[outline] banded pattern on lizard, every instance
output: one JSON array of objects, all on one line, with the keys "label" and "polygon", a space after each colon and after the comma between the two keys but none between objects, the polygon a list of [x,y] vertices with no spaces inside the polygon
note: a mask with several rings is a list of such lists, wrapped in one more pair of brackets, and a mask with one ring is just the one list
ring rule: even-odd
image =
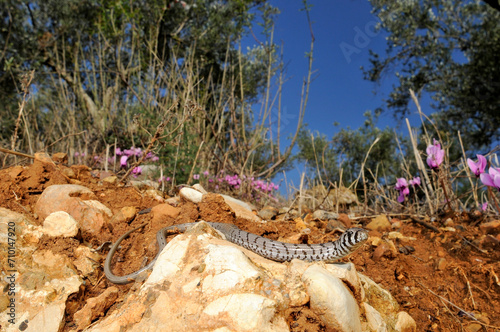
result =
[{"label": "banded pattern on lizard", "polygon": [[[309,261],[320,261],[333,262],[352,253],[364,243],[368,238],[368,232],[361,228],[351,228],[345,231],[336,241],[319,244],[295,244],[285,243],[265,238],[242,230],[234,225],[230,224],[211,222],[207,222],[210,226],[224,234],[227,240],[254,252],[261,256],[279,262],[290,261],[294,258]],[[175,233],[183,233],[197,223],[186,223],[163,228],[157,232],[158,252],[153,260],[144,267],[130,274],[122,276],[116,276],[111,271],[111,264],[113,256],[122,240],[123,240],[133,232],[145,226],[145,223],[127,232],[118,239],[111,248],[104,263],[104,268],[105,274],[109,281],[119,284],[125,284],[134,281],[142,272],[152,268],[162,250],[167,244],[166,236]]]}]

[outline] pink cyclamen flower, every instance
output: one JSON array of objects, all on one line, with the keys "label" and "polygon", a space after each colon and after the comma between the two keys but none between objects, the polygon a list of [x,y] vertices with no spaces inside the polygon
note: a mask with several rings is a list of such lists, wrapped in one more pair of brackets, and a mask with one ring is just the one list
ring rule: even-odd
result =
[{"label": "pink cyclamen flower", "polygon": [[199,174],[194,174],[193,177],[193,179],[198,180],[200,176]]},{"label": "pink cyclamen flower", "polygon": [[428,156],[427,159],[427,163],[430,168],[434,170],[438,169],[444,158],[444,151],[441,147],[440,143],[434,139],[434,143],[433,145],[429,145],[426,150]]},{"label": "pink cyclamen flower", "polygon": [[486,202],[482,204],[481,207],[482,211],[486,211],[488,207],[488,202]]},{"label": "pink cyclamen flower", "polygon": [[138,167],[136,167],[133,169],[131,173],[132,173],[134,177],[136,177],[142,173],[142,169],[139,165]]},{"label": "pink cyclamen flower", "polygon": [[115,154],[118,155],[122,155],[122,153],[123,153],[119,147],[118,146],[115,150]]},{"label": "pink cyclamen flower", "polygon": [[399,191],[400,193],[399,197],[398,198],[398,202],[402,203],[404,200],[406,198],[404,197],[409,195],[409,190],[407,181],[403,178],[398,178],[395,187],[395,189]]},{"label": "pink cyclamen flower", "polygon": [[209,171],[207,170],[203,172],[204,177],[205,176],[208,176],[209,175]]},{"label": "pink cyclamen flower", "polygon": [[500,169],[495,169],[497,168],[490,167],[489,170],[489,174],[484,173],[480,174],[480,178],[483,184],[487,186],[494,187],[500,190]]},{"label": "pink cyclamen flower", "polygon": [[155,153],[149,152],[146,155],[146,159],[148,159],[152,161],[153,162],[159,161],[159,157],[154,154]]},{"label": "pink cyclamen flower", "polygon": [[126,155],[122,155],[120,158],[120,167],[125,167],[123,168],[127,167],[127,162],[128,156]]},{"label": "pink cyclamen flower", "polygon": [[409,180],[409,184],[413,186],[419,186],[421,185],[421,181],[420,177],[414,177],[413,179]]},{"label": "pink cyclamen flower", "polygon": [[476,177],[479,177],[484,172],[487,165],[487,162],[485,157],[481,155],[477,154],[477,158],[478,158],[477,162],[473,162],[470,158],[467,159],[467,163],[472,172],[474,173]]}]

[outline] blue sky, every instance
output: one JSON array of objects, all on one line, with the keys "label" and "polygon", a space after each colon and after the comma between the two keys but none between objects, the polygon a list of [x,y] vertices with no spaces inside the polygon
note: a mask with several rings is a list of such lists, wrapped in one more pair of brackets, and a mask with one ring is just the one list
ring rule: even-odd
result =
[{"label": "blue sky", "polygon": [[[364,121],[363,113],[367,110],[373,110],[383,105],[383,100],[396,82],[393,75],[387,75],[380,85],[364,80],[360,66],[369,67],[369,49],[373,50],[384,56],[386,45],[386,34],[381,32],[375,33],[373,29],[378,20],[371,13],[371,4],[366,0],[337,1],[309,0],[313,6],[310,14],[313,22],[313,29],[316,40],[314,48],[314,60],[313,68],[319,74],[312,84],[305,121],[314,130],[327,134],[335,130],[332,124],[336,121],[340,123],[340,127],[358,128]],[[279,8],[281,12],[277,19],[275,33],[275,42],[284,42],[284,54],[288,67],[287,73],[291,78],[284,86],[284,106],[289,114],[298,114],[302,81],[307,73],[308,61],[304,54],[310,50],[310,35],[305,13],[301,10],[303,1],[272,0],[271,4]],[[383,127],[397,125],[390,112],[382,114],[379,125]]]},{"label": "blue sky", "polygon": [[[369,67],[369,50],[371,49],[384,56],[386,47],[386,34],[381,32],[375,33],[373,28],[378,21],[371,13],[371,4],[366,0],[337,1],[309,0],[313,6],[310,13],[315,37],[313,69],[317,71],[317,76],[310,88],[309,101],[304,120],[309,125],[309,129],[323,133],[329,138],[340,129],[349,127],[355,129],[363,125],[365,112],[383,106],[383,101],[391,90],[396,81],[392,73],[386,76],[380,85],[364,80],[361,66]],[[291,133],[295,130],[300,104],[301,86],[308,69],[308,60],[304,54],[310,50],[310,33],[305,12],[301,11],[303,1],[271,0],[271,4],[279,9],[281,13],[277,18],[275,29],[275,43],[283,42],[284,52],[284,59],[287,64],[287,74],[290,79],[285,83],[282,101],[285,118],[290,119],[289,123],[283,123],[286,133]],[[389,127],[396,128],[397,124],[391,112],[387,111],[382,114],[378,123],[379,128]],[[301,169],[297,169],[287,173],[287,177],[297,183]],[[419,125],[418,116],[414,115],[409,117],[413,127]],[[252,36],[243,42],[248,45],[256,44]],[[422,104],[424,113],[429,114],[430,110]],[[406,125],[397,131],[406,132]],[[338,122],[340,126],[334,127],[333,122]]]}]

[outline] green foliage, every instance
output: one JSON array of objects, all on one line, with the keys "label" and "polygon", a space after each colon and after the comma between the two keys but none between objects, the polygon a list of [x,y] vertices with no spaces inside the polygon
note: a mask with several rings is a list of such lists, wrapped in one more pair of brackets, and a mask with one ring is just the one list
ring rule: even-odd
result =
[{"label": "green foliage", "polygon": [[409,143],[405,138],[393,132],[390,128],[380,129],[376,125],[380,113],[376,111],[375,116],[369,111],[364,114],[366,118],[363,126],[355,130],[349,128],[339,130],[329,142],[325,135],[312,134],[305,128],[301,132],[298,144],[300,150],[296,160],[304,162],[309,169],[310,174],[317,174],[318,168],[324,181],[340,181],[340,169],[342,169],[342,181],[344,185],[348,185],[358,178],[362,165],[371,146],[378,137],[378,141],[372,148],[365,164],[365,168],[372,171],[364,173],[368,181],[375,181],[382,184],[393,184],[397,176],[401,176],[401,153],[397,150],[396,134],[404,154],[409,150]]},{"label": "green foliage", "polygon": [[[25,3],[6,0],[1,0],[2,16],[7,25],[1,29],[0,40],[9,44],[1,58],[0,82],[10,89],[3,89],[2,101],[15,98],[15,81],[20,72],[35,68],[40,79],[36,83],[41,94],[45,93],[43,87],[54,88],[48,81],[48,75],[65,80],[77,97],[78,107],[88,112],[94,125],[103,122],[99,128],[104,133],[108,124],[114,120],[110,114],[109,101],[103,100],[112,86],[115,95],[120,95],[128,84],[137,84],[140,77],[131,77],[131,71],[141,70],[143,75],[151,70],[155,61],[159,61],[165,67],[179,65],[179,61],[186,62],[188,57],[197,62],[200,80],[205,80],[206,88],[215,92],[222,83],[223,66],[238,64],[238,59],[235,44],[245,32],[254,17],[249,10],[261,1],[250,0],[228,1],[192,1],[187,9],[180,3],[173,2],[166,6],[164,1],[139,1],[132,2],[117,0],[95,1],[30,1]],[[247,98],[254,98],[261,88],[263,70],[259,64],[253,68],[250,59],[245,59],[245,74],[252,73],[245,88]],[[94,103],[97,110],[93,110],[89,102]],[[234,78],[239,73],[233,71]]]},{"label": "green foliage", "polygon": [[498,65],[500,58],[500,12],[480,1],[457,1],[445,0],[421,1],[405,1],[371,0],[373,12],[381,20],[378,28],[389,33],[387,41],[386,57],[371,52],[371,67],[364,70],[365,78],[375,82],[380,80],[389,71],[394,72],[400,83],[394,88],[387,101],[387,107],[403,118],[409,111],[410,95],[408,89],[412,89],[419,95],[424,92],[430,94],[434,101],[433,107],[439,111],[440,122],[447,123],[446,129],[451,132],[461,131],[466,142],[466,147],[480,149],[500,139],[500,69]]},{"label": "green foliage", "polygon": [[[0,56],[0,93],[0,102],[5,106],[0,110],[1,142],[9,141],[18,111],[19,90],[15,86],[19,76],[28,70],[35,70],[34,92],[23,114],[23,130],[19,130],[16,150],[43,150],[54,151],[97,153],[105,151],[106,146],[146,147],[161,122],[164,136],[155,141],[154,150],[164,163],[167,172],[176,174],[178,181],[185,181],[190,173],[199,169],[218,171],[224,169],[234,174],[269,177],[290,166],[288,159],[295,139],[284,152],[280,147],[279,124],[276,131],[276,97],[271,95],[281,93],[283,65],[279,49],[273,42],[274,20],[279,11],[264,0],[229,0],[147,1],[97,0],[83,1],[30,0],[26,2],[0,0],[0,13],[3,19],[0,28],[0,39],[6,46]],[[239,43],[252,25],[262,24],[264,41],[259,45],[242,53]],[[258,100],[264,104],[258,116],[254,116],[253,111]],[[305,108],[304,102],[298,121],[300,126]],[[278,89],[273,85],[276,78]]]},{"label": "green foliage", "polygon": [[318,132],[311,132],[305,124],[301,130],[298,137],[297,143],[299,151],[294,158],[300,162],[305,162],[308,170],[308,174],[314,175],[315,178],[318,178],[318,170],[323,180],[338,180],[339,176],[338,163],[337,155],[331,141],[325,135]]}]

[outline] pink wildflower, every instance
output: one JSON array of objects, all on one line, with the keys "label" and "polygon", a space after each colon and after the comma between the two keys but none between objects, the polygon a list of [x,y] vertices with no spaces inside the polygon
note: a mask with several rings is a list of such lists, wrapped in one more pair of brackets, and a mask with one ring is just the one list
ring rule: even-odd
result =
[{"label": "pink wildflower", "polygon": [[409,195],[409,190],[407,181],[403,178],[398,178],[395,187],[400,193],[399,197],[398,198],[398,202],[402,203],[405,199],[405,197]]},{"label": "pink wildflower", "polygon": [[477,162],[473,162],[470,158],[467,159],[467,163],[472,172],[474,173],[476,177],[479,177],[484,172],[487,165],[487,161],[485,157],[481,155],[477,154],[479,155],[476,155],[478,159]]},{"label": "pink wildflower", "polygon": [[434,139],[434,143],[433,145],[429,145],[426,150],[428,156],[427,159],[427,163],[430,168],[434,170],[437,170],[443,161],[444,159],[444,151],[441,147],[440,143]]}]

